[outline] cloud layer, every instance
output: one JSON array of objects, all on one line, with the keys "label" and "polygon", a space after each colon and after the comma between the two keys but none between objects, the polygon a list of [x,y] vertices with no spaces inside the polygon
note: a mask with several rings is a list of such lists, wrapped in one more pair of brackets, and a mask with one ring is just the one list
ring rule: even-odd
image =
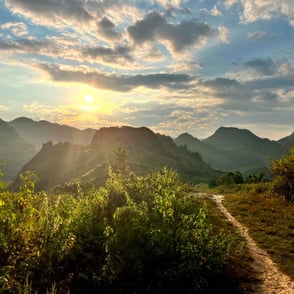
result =
[{"label": "cloud layer", "polygon": [[[270,124],[272,130],[292,130],[294,125],[293,111],[294,79],[293,47],[294,33],[294,10],[292,0],[228,0],[224,1],[160,0],[136,1],[110,0],[106,1],[66,0],[5,0],[0,3],[0,81],[1,85],[0,102],[0,114],[8,117],[8,112],[18,114],[21,108],[27,115],[36,112],[42,118],[61,121],[63,115],[68,118],[68,122],[81,126],[91,126],[91,121],[99,126],[119,124],[146,125],[160,131],[175,135],[182,131],[190,131],[201,138],[220,125],[255,126],[258,131]],[[97,104],[92,107],[79,104],[85,94],[96,96]],[[59,110],[54,116],[54,108]]]}]

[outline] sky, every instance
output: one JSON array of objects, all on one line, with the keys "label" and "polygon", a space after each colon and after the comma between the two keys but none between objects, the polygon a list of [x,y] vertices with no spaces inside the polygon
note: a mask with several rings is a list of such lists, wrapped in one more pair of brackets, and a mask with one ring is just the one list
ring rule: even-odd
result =
[{"label": "sky", "polygon": [[38,120],[47,120],[80,128],[129,125],[134,126],[146,126],[157,132],[173,136],[187,132],[198,138],[209,137],[219,126],[230,126],[249,129],[258,136],[277,140],[294,132],[294,9],[293,0],[137,0],[0,0],[0,118],[7,121],[23,116]]}]

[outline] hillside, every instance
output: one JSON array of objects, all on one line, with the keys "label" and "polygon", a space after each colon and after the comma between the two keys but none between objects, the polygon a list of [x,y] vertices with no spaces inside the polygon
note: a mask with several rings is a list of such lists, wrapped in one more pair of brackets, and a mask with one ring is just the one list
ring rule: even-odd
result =
[{"label": "hillside", "polygon": [[214,168],[226,171],[231,171],[238,170],[246,173],[257,172],[267,172],[269,163],[273,159],[281,157],[282,153],[280,143],[266,139],[259,138],[250,131],[236,128],[232,128],[220,127],[213,135],[202,141],[199,140],[186,133],[179,136],[175,141],[177,145],[186,145],[189,150],[201,153],[204,160]]},{"label": "hillside", "polygon": [[21,138],[22,138],[31,144],[35,146],[41,147],[43,143],[50,141],[55,142],[70,142],[78,144],[85,145],[89,144],[95,133],[94,129],[79,130],[79,129],[65,125],[58,124],[49,122],[44,120],[39,121],[35,121],[28,118],[22,117],[14,120],[10,122],[10,125],[13,126]]},{"label": "hillside", "polygon": [[281,150],[283,154],[289,154],[290,149],[293,148],[294,148],[294,131],[292,134],[283,138],[278,141],[281,145],[282,145]]},{"label": "hillside", "polygon": [[17,174],[22,167],[26,162],[30,160],[37,151],[34,147],[26,142],[20,138],[15,129],[6,122],[0,119],[0,159],[6,162],[1,168],[4,174],[4,180],[10,180],[14,179]]},{"label": "hillside", "polygon": [[154,170],[161,167],[166,166],[176,169],[185,180],[197,182],[198,181],[205,181],[217,177],[220,173],[210,168],[204,161],[199,154],[191,152],[183,147],[177,147],[171,138],[154,133],[149,129],[144,127],[140,128],[124,127],[113,127],[109,128],[102,128],[96,132],[90,145],[86,146],[75,145],[70,143],[44,144],[40,152],[29,162],[24,166],[21,172],[28,170],[36,172],[39,178],[38,189],[49,189],[59,184],[81,178],[97,185],[103,184],[107,176],[108,168],[114,161],[114,151],[118,148],[123,148],[127,154],[127,160],[130,170],[138,174],[143,174]]}]

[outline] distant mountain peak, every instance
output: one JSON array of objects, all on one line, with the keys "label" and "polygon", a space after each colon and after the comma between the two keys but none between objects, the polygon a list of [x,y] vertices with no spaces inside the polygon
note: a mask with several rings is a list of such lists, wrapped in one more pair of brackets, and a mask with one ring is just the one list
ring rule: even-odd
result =
[{"label": "distant mountain peak", "polygon": [[10,122],[11,123],[21,123],[19,122],[26,123],[33,123],[37,122],[33,120],[33,119],[25,117],[19,117],[15,119]]},{"label": "distant mountain peak", "polygon": [[177,144],[178,145],[183,145],[194,144],[198,144],[202,142],[198,139],[199,138],[194,137],[190,134],[186,132],[181,134],[175,139],[175,141]]},{"label": "distant mountain peak", "polygon": [[92,147],[104,148],[108,148],[110,146],[121,144],[119,145],[123,146],[128,146],[134,148],[148,148],[152,147],[162,149],[163,147],[161,141],[155,133],[146,127],[137,127],[123,126],[121,127],[104,127],[96,131],[91,143]]},{"label": "distant mountain peak", "polygon": [[241,129],[234,127],[219,127],[215,132],[215,133],[203,141],[210,143],[221,144],[234,144],[232,143],[242,144],[246,143],[249,144],[257,140],[263,140],[254,134],[250,131],[246,129]]}]

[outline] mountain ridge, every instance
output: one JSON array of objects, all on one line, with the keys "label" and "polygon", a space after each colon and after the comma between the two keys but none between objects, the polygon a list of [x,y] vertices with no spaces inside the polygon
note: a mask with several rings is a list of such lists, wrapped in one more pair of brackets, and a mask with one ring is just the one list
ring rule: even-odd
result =
[{"label": "mountain ridge", "polygon": [[[172,163],[171,166],[184,170],[193,156],[198,160],[202,160],[210,165],[213,169],[225,171],[239,170],[246,173],[262,171],[268,172],[269,163],[272,159],[276,159],[287,153],[294,141],[294,132],[288,136],[275,141],[259,137],[249,130],[230,127],[220,127],[208,138],[200,140],[186,132],[173,139],[166,135],[155,133],[147,127],[140,127],[136,128],[127,126],[117,127],[104,127],[97,130],[89,128],[82,130],[69,126],[50,122],[45,120],[37,121],[24,117],[20,117],[8,122],[0,119],[0,159],[6,159],[7,165],[3,168],[6,179],[14,179],[22,167],[26,166],[39,150],[43,153],[49,149],[54,153],[53,149],[78,150],[79,148],[70,147],[64,142],[81,145],[92,156],[91,160],[96,161],[99,156],[103,159],[103,163],[98,163],[99,168],[88,162],[87,166],[91,166],[92,172],[86,168],[86,175],[101,173],[101,165],[106,171],[110,161],[110,157],[114,155],[108,151],[120,147],[126,148],[131,155],[133,153],[137,155],[130,158],[134,168],[139,171],[145,168],[151,172],[150,165],[156,165],[158,160],[164,162]],[[142,160],[146,159],[147,163],[143,164]],[[86,162],[90,158],[83,157]],[[187,151],[192,152],[189,156]],[[55,166],[59,166],[57,161]]]},{"label": "mountain ridge", "polygon": [[[270,140],[266,138],[261,138],[250,131],[246,129],[241,129],[233,127],[220,127],[209,137],[201,141],[188,133],[184,133],[178,136],[175,140],[177,145],[186,145],[189,150],[201,153],[205,161],[210,164],[214,168],[226,171],[236,171],[238,170],[246,173],[257,172],[262,172],[270,176],[269,167],[271,160],[279,158],[289,151],[286,145],[281,144],[281,140],[277,141]],[[291,135],[285,138],[288,138],[287,142],[292,139]]]},{"label": "mountain ridge", "polygon": [[[36,187],[39,189],[52,189],[54,186],[81,178],[97,185],[102,185],[107,177],[108,167],[113,164],[114,159],[114,151],[120,148],[126,151],[127,155],[127,162],[131,170],[137,174],[144,174],[155,170],[164,166],[177,170],[183,179],[194,182],[205,181],[219,176],[221,172],[211,169],[209,165],[204,162],[200,154],[194,153],[183,147],[177,147],[173,141],[165,136],[157,134],[145,127],[138,128],[128,127],[111,127],[97,130],[90,145],[86,146],[81,146],[66,142],[54,144],[51,142],[44,144],[41,150],[23,168],[21,172],[28,170],[36,172],[40,180]],[[50,157],[50,162],[45,161]],[[15,186],[19,185],[17,180]]]},{"label": "mountain ridge", "polygon": [[45,143],[49,141],[58,142],[66,141],[79,144],[85,145],[89,144],[96,130],[88,128],[89,129],[81,130],[67,125],[63,125],[55,123],[50,122],[46,120],[35,121],[29,118],[23,117],[19,117],[9,122],[9,124],[15,128],[19,135],[21,137],[30,143],[36,146],[41,147],[43,143]]}]

